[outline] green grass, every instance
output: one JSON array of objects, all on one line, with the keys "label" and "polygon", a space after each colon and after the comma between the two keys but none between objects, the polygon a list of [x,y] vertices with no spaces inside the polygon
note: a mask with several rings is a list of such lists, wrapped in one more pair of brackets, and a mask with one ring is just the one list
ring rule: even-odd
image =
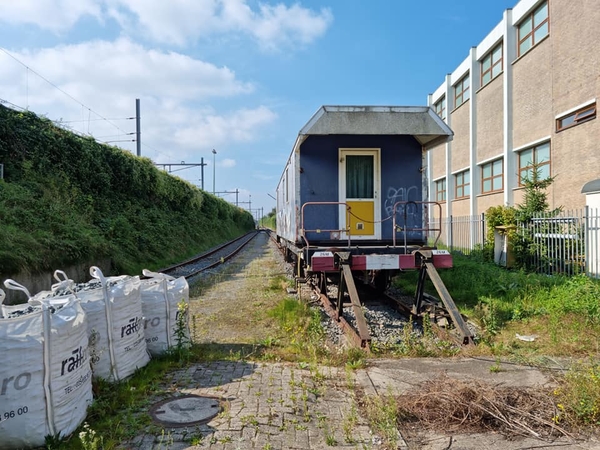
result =
[{"label": "green grass", "polygon": [[[582,275],[573,277],[541,275],[509,270],[477,258],[454,254],[454,268],[440,270],[439,274],[460,311],[480,326],[483,330],[479,350],[496,354],[530,356],[541,354],[559,356],[583,356],[598,350],[597,339],[589,338],[600,336],[600,282]],[[395,280],[396,286],[411,295],[416,287],[417,271],[404,273]],[[538,336],[534,342],[522,342],[515,339],[516,334]],[[438,295],[432,285],[428,283],[427,292]]]}]

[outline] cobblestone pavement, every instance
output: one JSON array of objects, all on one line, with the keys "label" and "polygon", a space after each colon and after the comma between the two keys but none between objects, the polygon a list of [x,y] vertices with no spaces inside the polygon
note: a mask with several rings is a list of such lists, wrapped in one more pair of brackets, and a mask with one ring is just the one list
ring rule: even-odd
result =
[{"label": "cobblestone pavement", "polygon": [[165,449],[181,450],[186,449],[261,449],[265,450],[288,449],[293,450],[326,449],[370,449],[377,445],[379,439],[371,434],[365,420],[360,417],[355,396],[354,375],[340,368],[302,367],[298,364],[276,363],[252,363],[240,361],[236,362],[217,362],[194,365],[188,369],[175,373],[172,381],[177,393],[216,397],[223,399],[223,411],[206,424],[193,427],[165,429],[160,435],[143,435],[132,441],[127,447],[152,450]]},{"label": "cobblestone pavement", "polygon": [[[306,367],[290,363],[216,362],[194,365],[187,369],[173,373],[170,382],[173,397],[192,394],[222,399],[222,412],[203,425],[174,428],[155,427],[152,433],[141,435],[120,448],[127,449],[159,450],[210,449],[228,450],[241,449],[284,450],[347,449],[375,450],[384,448],[381,437],[373,433],[358,407],[358,395],[371,398],[383,395],[399,394],[418,387],[419,383],[442,372],[459,379],[469,378],[484,379],[493,383],[525,387],[547,385],[552,381],[546,372],[530,367],[508,364],[498,373],[490,372],[489,367],[495,361],[471,358],[453,359],[406,358],[398,360],[371,360],[367,368],[354,371],[333,367]],[[468,434],[424,431],[417,428],[407,429],[400,424],[396,448],[427,450],[491,450],[500,448],[504,450],[549,449],[553,448],[591,450],[600,449],[597,437],[575,439],[559,437],[552,441],[536,439],[532,437],[505,437],[498,433]]]}]

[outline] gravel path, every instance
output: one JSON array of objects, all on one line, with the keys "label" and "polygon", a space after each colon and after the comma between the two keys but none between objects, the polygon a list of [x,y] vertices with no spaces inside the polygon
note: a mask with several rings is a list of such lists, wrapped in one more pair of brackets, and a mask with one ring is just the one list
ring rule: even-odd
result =
[{"label": "gravel path", "polygon": [[234,259],[201,278],[201,284],[208,287],[198,289],[192,288],[190,295],[190,314],[193,340],[198,343],[244,344],[257,343],[275,333],[274,323],[265,316],[265,312],[275,306],[280,299],[279,294],[268,290],[272,277],[284,274],[283,268],[277,259],[276,249],[269,239],[266,233],[259,233]]}]

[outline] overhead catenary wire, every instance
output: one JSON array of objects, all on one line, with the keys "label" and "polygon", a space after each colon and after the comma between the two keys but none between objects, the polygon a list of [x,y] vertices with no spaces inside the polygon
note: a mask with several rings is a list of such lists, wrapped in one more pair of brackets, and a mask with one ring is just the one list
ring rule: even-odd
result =
[{"label": "overhead catenary wire", "polygon": [[103,116],[84,104],[80,101],[46,78],[13,55],[1,46],[0,50],[27,69],[28,73],[30,71],[34,74],[59,91],[84,108],[87,109],[90,114],[92,113],[99,117],[100,119],[105,121],[120,131],[124,134],[127,133],[117,125],[110,120]]},{"label": "overhead catenary wire", "polygon": [[[64,123],[74,123],[85,122],[98,121],[102,121],[106,119],[100,118],[97,119],[90,119],[70,120],[60,120],[57,122]],[[125,118],[110,118],[105,120],[133,120],[137,118],[135,117],[127,117]]]},{"label": "overhead catenary wire", "polygon": [[[80,135],[86,136],[86,134],[71,127],[65,124],[74,123],[88,123],[88,130],[87,135],[95,138],[89,131],[89,123],[92,121],[104,121],[114,127],[121,132],[121,135],[131,135],[136,134],[127,132],[113,122],[119,120],[133,120],[137,117],[113,118],[106,118],[81,102],[58,86],[30,67],[2,47],[0,47],[0,50],[21,65],[27,69],[27,75],[30,71],[34,74],[81,106],[83,109],[88,111],[88,115],[95,114],[98,118],[92,120],[90,116],[86,119],[65,121],[59,120],[53,120],[54,123]],[[167,157],[169,156],[142,141],[142,146],[155,152],[156,155]],[[6,100],[0,99],[0,103],[4,103],[9,105],[13,108],[23,111],[29,110]],[[134,140],[125,140],[119,142],[136,142],[135,138]]]}]

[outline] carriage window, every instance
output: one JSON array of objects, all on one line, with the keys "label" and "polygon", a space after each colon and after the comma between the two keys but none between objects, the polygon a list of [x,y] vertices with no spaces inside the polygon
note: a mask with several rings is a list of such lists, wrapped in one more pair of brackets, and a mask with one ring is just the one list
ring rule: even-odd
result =
[{"label": "carriage window", "polygon": [[374,158],[370,155],[348,155],[346,158],[346,198],[374,198]]},{"label": "carriage window", "polygon": [[289,168],[286,168],[285,183],[285,199],[286,203],[289,202]]}]

